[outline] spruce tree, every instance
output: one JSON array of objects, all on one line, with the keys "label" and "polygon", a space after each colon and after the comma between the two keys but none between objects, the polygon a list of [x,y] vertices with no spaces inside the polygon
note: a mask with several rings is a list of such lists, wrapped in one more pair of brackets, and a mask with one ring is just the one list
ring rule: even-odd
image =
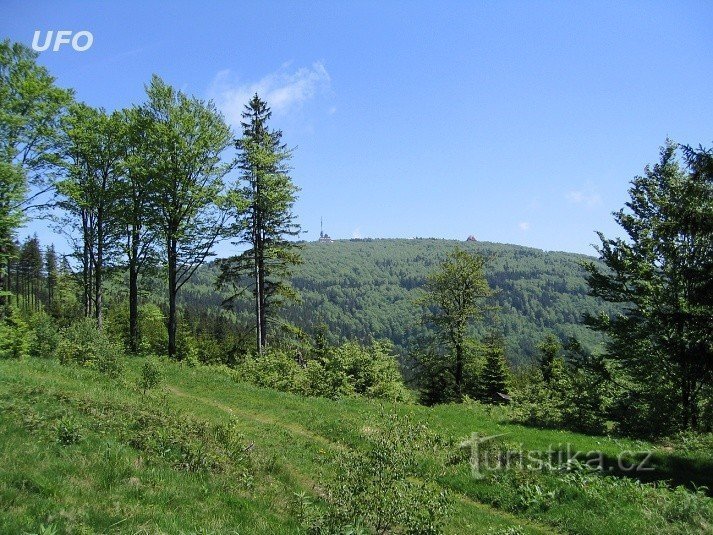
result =
[{"label": "spruce tree", "polygon": [[503,337],[496,333],[490,332],[484,341],[484,345],[485,361],[479,377],[479,393],[482,401],[486,403],[501,403],[506,400],[501,395],[508,395],[508,390],[507,386],[509,374],[509,369],[505,355],[505,346]]},{"label": "spruce tree", "polygon": [[711,277],[713,270],[713,151],[704,148],[694,149],[669,142],[661,150],[660,163],[646,167],[644,175],[635,178],[629,191],[630,199],[625,208],[615,214],[615,221],[626,231],[627,238],[607,239],[600,233],[600,257],[608,269],[603,271],[593,263],[586,264],[591,294],[606,301],[623,304],[623,313],[616,315],[587,315],[585,321],[592,328],[608,335],[606,358],[621,387],[621,411],[630,421],[626,426],[636,425],[653,433],[698,427],[702,392],[713,383],[713,285]]},{"label": "spruce tree", "polygon": [[276,315],[278,309],[287,301],[296,299],[296,295],[289,282],[292,267],[300,262],[297,243],[288,239],[298,235],[300,231],[293,210],[298,190],[289,175],[289,163],[292,153],[282,141],[282,132],[268,128],[271,111],[267,104],[256,94],[245,107],[242,124],[243,136],[235,142],[239,153],[236,166],[241,170],[242,184],[228,194],[229,208],[234,218],[233,235],[236,239],[235,244],[248,244],[248,250],[220,262],[221,272],[218,282],[221,286],[232,286],[235,298],[246,288],[252,291],[254,302],[256,344],[259,354],[268,342],[268,321]]}]

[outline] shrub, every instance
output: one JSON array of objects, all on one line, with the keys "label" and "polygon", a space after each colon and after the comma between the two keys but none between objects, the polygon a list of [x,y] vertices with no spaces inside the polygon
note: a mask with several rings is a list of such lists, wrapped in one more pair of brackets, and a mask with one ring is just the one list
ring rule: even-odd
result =
[{"label": "shrub", "polygon": [[57,422],[55,427],[56,435],[56,439],[59,444],[65,446],[75,444],[82,440],[83,437],[80,425],[73,419],[71,417],[65,416]]},{"label": "shrub", "polygon": [[19,318],[18,314],[11,311],[4,319],[0,319],[0,359],[20,359],[27,355],[30,342],[30,334],[27,324]]},{"label": "shrub", "polygon": [[285,350],[270,348],[261,355],[245,357],[232,374],[235,379],[245,381],[255,385],[298,394],[335,399],[353,395],[396,401],[409,401],[413,398],[403,383],[395,357],[390,354],[389,347],[381,342],[364,347],[351,341],[340,346],[326,349],[320,352],[318,357],[306,361],[300,362]]},{"label": "shrub", "polygon": [[73,363],[96,369],[112,377],[117,377],[122,373],[121,351],[106,335],[97,329],[96,323],[93,319],[86,318],[74,323],[64,330],[56,350],[56,354],[60,362],[64,364]]},{"label": "shrub", "polygon": [[405,401],[410,399],[409,394],[403,383],[396,359],[391,353],[391,348],[387,343],[375,342],[368,346],[361,346],[354,342],[348,342],[335,348],[326,358],[329,365],[344,374],[355,393],[369,398],[388,399],[394,401]]},{"label": "shrub", "polygon": [[161,377],[160,371],[156,363],[151,360],[147,360],[142,367],[141,374],[139,381],[139,386],[142,390],[145,396],[146,391],[156,387],[160,383]]},{"label": "shrub", "polygon": [[296,361],[284,351],[276,349],[269,349],[259,356],[247,356],[236,369],[235,377],[255,385],[298,394],[305,394],[307,390],[306,385],[306,372]]},{"label": "shrub", "polygon": [[[138,312],[139,351],[143,354],[163,354],[166,350],[168,338],[164,315],[160,307],[153,303],[139,304]],[[105,320],[105,330],[111,338],[128,350],[130,346],[129,317],[129,308],[128,301],[121,301],[114,304],[108,309]]]},{"label": "shrub", "polygon": [[442,532],[449,501],[445,492],[434,485],[418,480],[416,453],[424,447],[423,441],[424,431],[422,427],[414,425],[410,419],[393,414],[385,416],[386,426],[370,434],[370,446],[365,450],[356,451],[350,450],[340,451],[336,461],[338,472],[336,480],[326,485],[326,510],[312,503],[304,495],[300,496],[301,519],[310,532],[319,534],[344,533],[386,533],[435,534]]},{"label": "shrub", "polygon": [[663,511],[663,515],[668,521],[679,522],[704,528],[713,517],[713,506],[706,494],[707,488],[703,486],[697,488],[692,492],[682,486],[678,486],[671,491],[669,500]]},{"label": "shrub", "polygon": [[31,356],[41,358],[54,358],[61,338],[59,330],[53,319],[50,315],[41,312],[32,317],[30,323],[32,330],[32,334],[30,338],[29,353]]}]

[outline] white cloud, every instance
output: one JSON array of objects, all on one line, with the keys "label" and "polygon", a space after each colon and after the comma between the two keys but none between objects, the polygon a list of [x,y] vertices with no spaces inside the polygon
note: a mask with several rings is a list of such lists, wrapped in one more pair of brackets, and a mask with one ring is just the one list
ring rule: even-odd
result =
[{"label": "white cloud", "polygon": [[589,207],[593,207],[601,203],[601,197],[599,194],[589,191],[574,190],[567,193],[566,197],[571,203],[580,204],[584,204]]},{"label": "white cloud", "polygon": [[362,239],[362,235],[360,231],[360,230],[359,226],[358,228],[354,229],[352,233],[352,238],[355,239]]},{"label": "white cloud", "polygon": [[530,228],[531,226],[529,222],[520,222],[518,225],[519,229],[524,232],[526,232],[531,229]]},{"label": "white cloud", "polygon": [[305,102],[313,98],[319,93],[329,90],[332,81],[322,62],[314,62],[311,67],[302,67],[293,72],[288,70],[289,64],[283,65],[279,70],[264,77],[256,82],[242,82],[229,70],[220,71],[213,80],[208,91],[209,96],[224,113],[228,122],[235,126],[239,125],[244,106],[256,92],[268,104],[275,114],[286,114],[293,110],[298,108]]}]

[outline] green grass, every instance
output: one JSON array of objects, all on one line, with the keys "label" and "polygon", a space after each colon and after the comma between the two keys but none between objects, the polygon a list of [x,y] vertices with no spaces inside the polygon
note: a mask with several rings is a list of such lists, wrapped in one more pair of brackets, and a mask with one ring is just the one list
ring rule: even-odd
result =
[{"label": "green grass", "polygon": [[30,358],[23,361],[0,361],[0,533],[194,533],[300,533],[296,493],[305,492],[319,501],[325,484],[334,477],[333,458],[339,452],[368,447],[370,434],[387,412],[408,415],[438,438],[441,447],[420,455],[421,478],[434,481],[449,491],[452,503],[446,527],[448,533],[523,533],[711,533],[712,499],[680,490],[645,485],[630,479],[561,471],[507,471],[479,480],[472,478],[466,454],[456,446],[473,432],[483,435],[504,434],[503,441],[526,450],[546,450],[551,446],[570,444],[573,450],[598,450],[611,461],[623,450],[655,452],[657,469],[650,477],[700,483],[710,476],[710,454],[691,454],[640,442],[525,427],[508,423],[507,409],[449,405],[432,408],[401,404],[377,403],[355,398],[338,401],[304,398],[235,382],[218,370],[161,362],[162,384],[143,396],[137,385],[144,360],[129,359],[124,379],[116,382],[93,371]]}]

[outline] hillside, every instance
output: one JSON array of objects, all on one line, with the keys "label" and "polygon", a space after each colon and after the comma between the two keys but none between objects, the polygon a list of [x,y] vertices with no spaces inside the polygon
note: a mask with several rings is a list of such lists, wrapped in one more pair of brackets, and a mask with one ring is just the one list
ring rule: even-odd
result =
[{"label": "hillside", "polygon": [[[589,349],[596,349],[600,341],[593,333],[578,323],[584,312],[612,308],[589,296],[580,263],[592,258],[577,254],[545,251],[516,245],[433,239],[379,239],[375,240],[338,240],[331,243],[306,243],[302,252],[304,263],[295,270],[293,282],[302,299],[301,303],[286,308],[284,318],[309,331],[321,321],[326,324],[333,339],[388,339],[404,352],[427,331],[421,322],[421,312],[415,304],[428,273],[455,247],[478,252],[487,258],[486,274],[490,284],[497,292],[495,301],[500,307],[495,320],[504,333],[508,344],[508,357],[514,364],[531,361],[537,344],[547,330],[564,338],[576,335]],[[219,307],[222,297],[211,289],[218,269],[213,265],[203,270],[184,288],[183,299],[188,305]],[[237,309],[241,322],[248,326],[252,306],[245,300]]]},{"label": "hillside", "polygon": [[597,450],[610,462],[623,451],[652,451],[653,478],[710,484],[710,453],[552,430],[539,430],[509,423],[506,407],[447,405],[430,408],[416,405],[375,403],[354,397],[336,401],[295,396],[236,382],[222,369],[191,368],[169,361],[160,362],[161,384],[144,394],[136,385],[144,359],[125,359],[123,375],[115,380],[88,368],[33,358],[0,362],[0,533],[306,533],[300,518],[301,504],[325,505],[325,488],[332,485],[343,461],[375,448],[391,414],[403,425],[410,420],[429,447],[416,450],[415,476],[449,496],[444,533],[534,534],[543,533],[612,534],[709,533],[713,511],[710,498],[664,487],[655,488],[626,478],[606,477],[584,471],[515,470],[499,471],[481,479],[472,476],[467,452],[459,448],[458,443],[475,432],[485,435],[506,434],[509,447],[537,453],[568,446],[574,451]]}]

